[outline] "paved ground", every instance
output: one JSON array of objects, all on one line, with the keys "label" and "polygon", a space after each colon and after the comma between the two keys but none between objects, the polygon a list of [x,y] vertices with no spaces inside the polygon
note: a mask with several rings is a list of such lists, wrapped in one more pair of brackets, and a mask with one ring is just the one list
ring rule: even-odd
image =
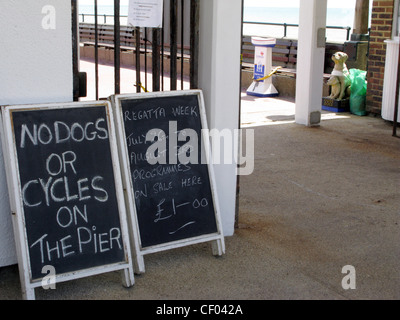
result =
[{"label": "paved ground", "polygon": [[[123,289],[118,272],[57,284],[57,290],[36,289],[37,299],[152,299],[240,299],[256,299],[400,299],[400,196],[399,192],[400,172],[400,140],[391,136],[392,125],[378,118],[325,113],[320,127],[308,128],[294,123],[294,101],[279,99],[262,99],[243,96],[243,109],[242,122],[255,130],[255,170],[252,175],[240,177],[239,226],[233,237],[226,238],[226,254],[219,258],[212,257],[210,244],[202,244],[151,255],[145,257],[146,273],[135,277],[136,283],[132,289]],[[0,268],[0,299],[20,299],[21,295],[17,267]],[[342,267],[352,264],[356,271],[356,290],[342,289]]]}]

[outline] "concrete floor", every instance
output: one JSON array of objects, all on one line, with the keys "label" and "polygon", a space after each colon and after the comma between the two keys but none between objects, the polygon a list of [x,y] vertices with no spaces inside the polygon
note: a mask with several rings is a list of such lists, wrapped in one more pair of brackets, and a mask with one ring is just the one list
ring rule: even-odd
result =
[{"label": "concrete floor", "polygon": [[[242,120],[244,127],[255,130],[255,170],[252,175],[240,177],[239,226],[234,236],[226,238],[226,254],[219,258],[212,257],[210,244],[201,244],[145,256],[146,273],[135,277],[135,287],[128,289],[122,287],[119,273],[115,272],[58,284],[56,290],[36,289],[37,299],[110,299],[114,300],[203,299],[219,300],[334,299],[400,299],[400,184],[400,140],[391,136],[392,126],[382,119],[324,112],[321,127],[309,128],[294,123],[294,104],[292,100],[255,98],[242,96]],[[17,266],[0,268],[0,299],[21,299],[21,293]],[[342,267],[352,264],[356,271],[356,290],[343,290],[342,285]]]}]

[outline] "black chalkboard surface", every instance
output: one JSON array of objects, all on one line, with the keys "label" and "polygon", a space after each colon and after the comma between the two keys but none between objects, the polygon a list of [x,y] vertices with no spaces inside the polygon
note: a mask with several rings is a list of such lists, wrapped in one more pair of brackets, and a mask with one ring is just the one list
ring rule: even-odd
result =
[{"label": "black chalkboard surface", "polygon": [[42,108],[36,107],[11,109],[9,113],[12,124],[12,134],[18,174],[15,185],[16,205],[20,204],[20,208],[24,229],[31,281],[34,282],[43,278],[42,268],[47,265],[53,266],[57,275],[68,274],[114,264],[131,263],[127,255],[127,231],[123,229],[124,206],[119,197],[123,190],[117,191],[116,178],[120,174],[115,165],[117,150],[112,151],[111,140],[115,141],[115,133],[111,132],[110,121],[111,107],[108,102],[101,104]]},{"label": "black chalkboard surface", "polygon": [[114,97],[117,110],[116,118],[120,120],[120,140],[124,152],[121,158],[125,157],[127,182],[130,196],[134,205],[135,220],[137,224],[139,246],[141,251],[151,248],[156,248],[171,243],[187,242],[188,239],[198,239],[208,235],[216,235],[220,240],[222,236],[216,194],[209,165],[204,161],[205,149],[202,129],[205,129],[205,114],[200,91],[180,92],[119,96]]}]

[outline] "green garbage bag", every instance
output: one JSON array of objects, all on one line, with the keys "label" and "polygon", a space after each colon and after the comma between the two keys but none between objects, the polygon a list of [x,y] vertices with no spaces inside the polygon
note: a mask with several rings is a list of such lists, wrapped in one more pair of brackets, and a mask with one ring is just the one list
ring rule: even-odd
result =
[{"label": "green garbage bag", "polygon": [[367,114],[366,109],[366,97],[367,85],[366,76],[367,72],[362,70],[356,69],[350,69],[351,88],[350,103],[350,112],[357,115],[361,116],[365,116]]}]

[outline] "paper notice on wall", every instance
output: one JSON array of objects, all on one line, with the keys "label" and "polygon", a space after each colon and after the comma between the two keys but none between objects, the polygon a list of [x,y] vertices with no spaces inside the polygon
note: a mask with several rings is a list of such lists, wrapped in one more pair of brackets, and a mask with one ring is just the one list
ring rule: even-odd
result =
[{"label": "paper notice on wall", "polygon": [[160,28],[162,27],[163,11],[163,0],[130,0],[129,3],[128,19],[128,23],[135,27],[143,27]]}]

